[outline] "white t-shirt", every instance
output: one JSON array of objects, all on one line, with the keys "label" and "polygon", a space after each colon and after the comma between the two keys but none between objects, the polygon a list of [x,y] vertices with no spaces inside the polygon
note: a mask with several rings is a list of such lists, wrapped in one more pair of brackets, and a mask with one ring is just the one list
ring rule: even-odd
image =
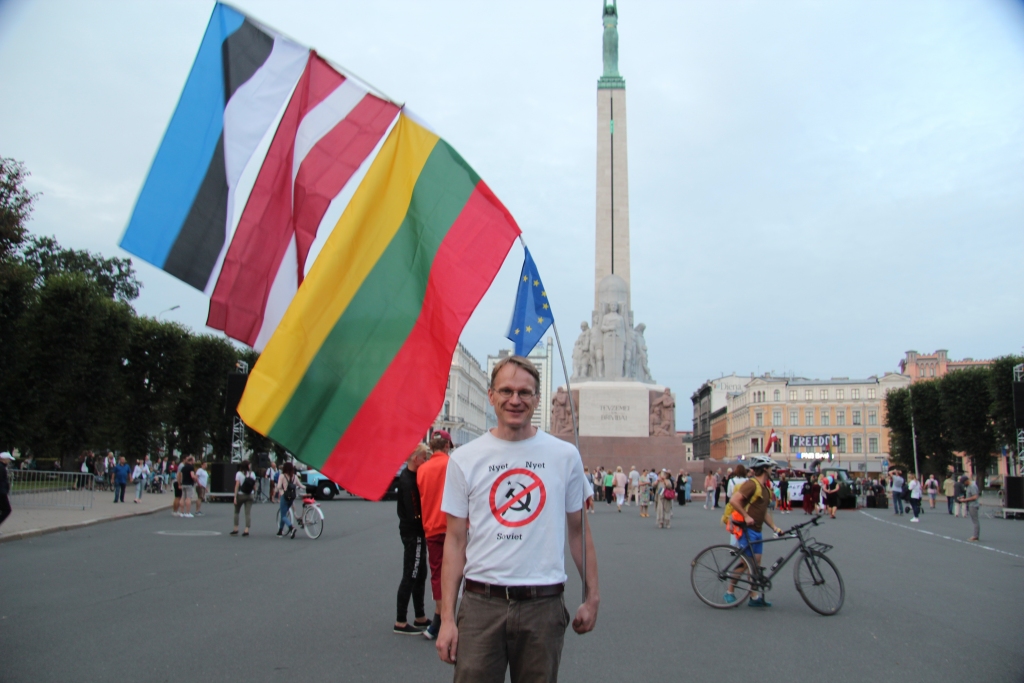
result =
[{"label": "white t-shirt", "polygon": [[631,470],[628,476],[631,486],[635,487],[638,485],[640,478],[639,472],[635,470]]},{"label": "white t-shirt", "polygon": [[195,476],[199,487],[207,488],[209,476],[209,474],[204,468],[196,469]]},{"label": "white t-shirt", "polygon": [[727,487],[726,494],[727,500],[731,498],[735,490],[748,480],[748,478],[742,477],[732,477],[729,481]]},{"label": "white t-shirt", "polygon": [[246,478],[249,478],[255,480],[257,476],[251,471],[247,473],[241,471],[237,471],[235,477],[235,481],[238,485],[238,491],[241,492],[241,488]]},{"label": "white t-shirt", "polygon": [[444,513],[469,520],[465,578],[496,585],[550,585],[564,582],[567,578],[564,567],[566,514],[581,510],[585,497],[593,496],[593,488],[584,476],[582,460],[576,447],[539,430],[536,435],[523,441],[504,441],[488,432],[453,452],[449,459],[441,508]]}]

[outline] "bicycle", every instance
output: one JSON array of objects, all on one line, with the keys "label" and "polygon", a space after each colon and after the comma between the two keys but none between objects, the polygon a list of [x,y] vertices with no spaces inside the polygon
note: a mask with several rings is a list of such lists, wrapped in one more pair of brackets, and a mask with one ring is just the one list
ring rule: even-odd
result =
[{"label": "bicycle", "polygon": [[[698,598],[707,605],[717,609],[728,609],[742,604],[752,592],[763,594],[771,588],[772,579],[797,552],[802,554],[794,569],[794,582],[799,593],[806,604],[817,613],[828,616],[838,613],[845,599],[844,582],[836,566],[825,554],[834,547],[805,536],[801,529],[809,525],[817,526],[822,515],[817,515],[810,520],[794,526],[771,539],[764,539],[762,543],[796,539],[798,543],[787,556],[780,558],[767,571],[756,564],[749,543],[744,550],[730,545],[715,545],[702,550],[691,563],[691,585]],[[735,601],[729,602],[724,598],[730,583],[734,586]]]},{"label": "bicycle", "polygon": [[[324,516],[319,504],[312,496],[302,496],[302,512],[297,523],[294,514],[294,506],[288,506],[288,520],[293,528],[297,526],[303,529],[310,539],[318,539],[323,532]],[[277,527],[281,529],[281,514],[279,509],[276,516]]]}]

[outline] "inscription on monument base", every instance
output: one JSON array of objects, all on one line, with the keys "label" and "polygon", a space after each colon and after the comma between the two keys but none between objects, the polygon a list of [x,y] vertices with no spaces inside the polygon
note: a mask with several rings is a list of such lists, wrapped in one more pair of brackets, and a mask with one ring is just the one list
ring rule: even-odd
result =
[{"label": "inscription on monument base", "polygon": [[579,386],[580,436],[646,437],[649,433],[649,386],[638,383],[589,383]]}]

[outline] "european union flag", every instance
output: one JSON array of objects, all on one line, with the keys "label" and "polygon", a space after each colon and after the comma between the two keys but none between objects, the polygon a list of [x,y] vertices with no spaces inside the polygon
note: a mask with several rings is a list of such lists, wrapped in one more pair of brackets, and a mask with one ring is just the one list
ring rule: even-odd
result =
[{"label": "european union flag", "polygon": [[515,306],[506,337],[515,344],[515,354],[526,357],[542,338],[544,333],[553,322],[553,316],[548,302],[547,295],[534,262],[528,249],[525,249],[525,259],[519,283]]}]

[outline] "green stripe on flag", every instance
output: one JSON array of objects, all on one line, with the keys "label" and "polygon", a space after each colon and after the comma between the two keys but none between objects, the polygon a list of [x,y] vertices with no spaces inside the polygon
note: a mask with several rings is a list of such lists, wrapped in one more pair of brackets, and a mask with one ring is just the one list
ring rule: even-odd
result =
[{"label": "green stripe on flag", "polygon": [[311,466],[321,467],[352,420],[405,342],[420,314],[431,269],[438,247],[461,212],[480,178],[447,142],[439,140],[427,160],[417,180],[406,216],[396,234],[317,353],[293,395],[268,434]]}]

